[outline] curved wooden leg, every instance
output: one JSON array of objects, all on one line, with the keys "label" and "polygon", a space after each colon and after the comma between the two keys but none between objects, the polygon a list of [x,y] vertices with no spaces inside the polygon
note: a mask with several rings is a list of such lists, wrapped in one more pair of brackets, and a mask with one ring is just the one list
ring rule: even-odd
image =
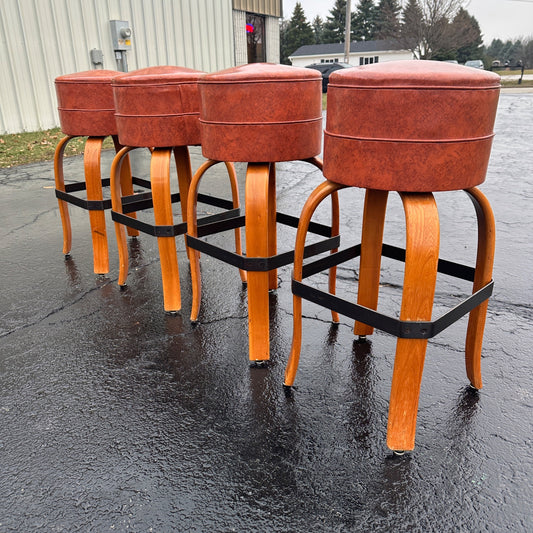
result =
[{"label": "curved wooden leg", "polygon": [[[269,163],[249,163],[247,169],[245,191],[245,213],[246,253],[248,257],[268,257],[271,243],[269,239],[269,232],[271,221],[269,210],[270,189],[269,185],[271,172]],[[249,360],[254,361],[263,361],[269,359],[269,272],[249,271],[248,276],[248,315],[249,337]]]},{"label": "curved wooden leg", "polygon": [[[197,224],[197,200],[200,183],[201,178],[210,167],[218,163],[218,161],[212,160],[208,160],[200,166],[194,175],[190,184],[187,202],[187,233],[193,237],[198,237]],[[189,249],[190,270],[191,274],[192,300],[190,319],[193,323],[198,320],[201,296],[201,277],[199,261],[199,252],[193,249]]]},{"label": "curved wooden leg", "polygon": [[[277,206],[276,199],[276,172],[275,163],[271,163],[270,168],[268,186],[268,247],[267,256],[273,256],[277,254],[277,238],[276,215]],[[274,290],[278,288],[278,273],[276,268],[268,272],[268,276],[269,282],[268,286],[269,290]]]},{"label": "curved wooden leg", "polygon": [[[437,271],[439,248],[439,224],[437,207],[433,195],[429,193],[401,193],[406,217],[406,256],[404,282],[400,320],[423,321],[431,319]],[[426,339],[400,339],[397,342],[391,390],[388,422],[387,445],[392,450],[410,450],[414,448],[418,402],[427,342]]]},{"label": "curved wooden leg", "polygon": [[[473,292],[478,291],[491,281],[493,267],[495,247],[495,221],[491,207],[486,197],[476,187],[466,190],[475,207],[478,225],[478,244],[476,266],[473,288]],[[465,349],[465,359],[467,376],[474,388],[478,389],[482,388],[481,367],[481,353],[488,302],[487,300],[471,311],[469,317]]]},{"label": "curved wooden leg", "polygon": [[[239,208],[240,205],[239,200],[239,195],[237,178],[235,170],[234,164],[230,162],[225,162],[226,169],[227,169],[231,187],[233,207],[235,209]],[[235,228],[234,232],[235,238],[235,250],[237,254],[242,255],[241,231],[240,228]],[[247,274],[245,270],[239,269],[240,278],[243,283],[247,283]]]},{"label": "curved wooden leg", "polygon": [[[155,223],[159,226],[173,226],[173,220],[170,183],[170,166],[171,148],[155,148],[152,154],[150,172]],[[181,299],[179,273],[175,237],[157,237],[161,267],[164,303],[164,309],[168,312],[175,312],[181,310]]]},{"label": "curved wooden leg", "polygon": [[[360,268],[357,303],[365,307],[376,310],[378,302],[382,246],[385,215],[388,197],[388,191],[367,189],[365,195],[361,247]],[[364,336],[373,334],[374,328],[357,320],[354,326],[354,335]]]},{"label": "curved wooden leg", "polygon": [[[120,174],[120,180],[122,196],[130,196],[134,194],[134,191],[132,179],[132,173],[129,155],[128,155],[122,160]],[[116,153],[118,153],[123,147],[118,140],[118,136],[112,136]],[[127,226],[127,232],[128,236],[135,237],[139,236],[139,230]],[[135,212],[131,212],[127,215],[133,218],[137,218]]]},{"label": "curved wooden leg", "polygon": [[[60,140],[55,150],[54,159],[55,188],[65,193],[65,188],[63,166],[64,151],[69,141],[76,137],[72,136],[67,136]],[[61,220],[63,233],[63,254],[67,255],[70,253],[72,245],[72,234],[70,218],[68,208],[68,203],[58,198],[58,203]]]},{"label": "curved wooden leg", "polygon": [[[84,162],[87,197],[87,201],[99,201],[103,200],[100,163],[101,157],[101,148],[105,137],[89,137],[86,142],[84,153]],[[109,259],[105,219],[105,214],[104,210],[89,210],[89,216],[91,229],[93,249],[94,272],[97,274],[104,274],[109,272]]]},{"label": "curved wooden leg", "polygon": [[[112,210],[118,213],[123,213],[122,204],[122,190],[121,186],[122,176],[122,165],[125,160],[129,161],[128,154],[133,148],[131,147],[124,147],[116,154],[111,165],[110,176],[110,188],[112,204]],[[114,222],[115,232],[117,243],[119,258],[119,270],[118,285],[125,286],[128,273],[128,264],[129,262],[125,226],[117,222]]]},{"label": "curved wooden leg", "polygon": [[[189,151],[187,146],[176,146],[174,149],[174,155],[177,172],[180,198],[182,222],[187,222],[187,205],[189,189],[192,178],[192,174]],[[187,255],[190,261],[190,249],[186,246]]]},{"label": "curved wooden leg", "polygon": [[[339,216],[340,215],[339,206],[338,191],[331,192],[331,208],[332,212],[331,217],[331,237],[338,236],[340,231]],[[334,266],[329,269],[328,276],[328,289],[330,294],[336,294],[336,280],[337,266]],[[313,157],[305,161],[315,166],[322,171],[323,169],[323,162],[320,158]],[[336,323],[339,322],[339,313],[331,309],[332,321]],[[336,253],[339,248],[335,248],[330,251],[331,254]]]},{"label": "curved wooden leg", "polygon": [[[340,231],[339,214],[340,216],[339,207],[338,191],[335,191],[331,193],[332,210],[331,221],[331,236],[334,237],[339,235]],[[337,266],[334,266],[329,269],[328,278],[328,289],[331,295],[336,293],[336,280]],[[339,323],[339,316],[338,312],[331,310],[332,322]],[[339,248],[333,248],[330,253],[332,254],[337,252]]]},{"label": "curved wooden leg", "polygon": [[[335,194],[339,190],[347,186],[328,181],[324,181],[311,194],[304,205],[300,217],[296,236],[294,264],[292,277],[296,281],[302,281],[303,261],[304,247],[309,225],[313,214],[318,206],[328,195]],[[288,387],[293,385],[298,367],[299,360],[301,349],[302,325],[302,310],[301,297],[293,295],[293,334],[291,350],[285,372],[284,381],[284,385]]]}]

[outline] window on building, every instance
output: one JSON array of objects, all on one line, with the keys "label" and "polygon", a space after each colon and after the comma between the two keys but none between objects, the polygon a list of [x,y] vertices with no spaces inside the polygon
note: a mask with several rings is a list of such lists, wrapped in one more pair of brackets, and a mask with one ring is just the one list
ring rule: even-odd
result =
[{"label": "window on building", "polygon": [[371,57],[360,57],[359,60],[359,64],[362,65],[366,65],[376,63],[380,62],[379,61],[379,56],[375,56]]},{"label": "window on building", "polygon": [[266,62],[265,37],[265,17],[251,13],[246,13],[246,20],[247,46],[247,55],[248,63]]}]

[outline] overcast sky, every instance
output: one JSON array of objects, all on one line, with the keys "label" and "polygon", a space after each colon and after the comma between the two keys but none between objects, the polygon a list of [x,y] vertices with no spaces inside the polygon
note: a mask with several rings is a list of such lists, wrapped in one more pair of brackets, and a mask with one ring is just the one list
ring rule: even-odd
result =
[{"label": "overcast sky", "polygon": [[[493,38],[509,39],[513,40],[520,37],[533,37],[533,0],[471,0],[466,2],[465,6],[469,13],[475,17],[479,23],[485,44],[489,45]],[[316,15],[320,15],[323,20],[327,17],[331,8],[335,5],[335,0],[299,0],[308,20],[311,21]],[[289,20],[297,0],[283,0],[284,17]],[[359,0],[351,0],[352,10],[357,6]],[[373,0],[376,5],[378,0]]]}]

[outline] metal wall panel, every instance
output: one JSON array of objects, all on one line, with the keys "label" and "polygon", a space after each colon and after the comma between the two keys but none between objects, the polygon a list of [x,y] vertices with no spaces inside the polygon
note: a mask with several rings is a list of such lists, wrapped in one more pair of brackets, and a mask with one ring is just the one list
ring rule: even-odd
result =
[{"label": "metal wall panel", "polygon": [[54,82],[56,76],[95,68],[90,62],[90,50],[95,48],[103,51],[104,57],[103,69],[117,69],[111,41],[109,20],[127,20],[133,29],[132,49],[126,53],[129,70],[151,66],[167,64],[178,65],[210,72],[234,66],[234,47],[231,0],[0,0],[0,133],[13,133],[50,128],[59,125]]},{"label": "metal wall panel", "polygon": [[233,7],[234,9],[277,17],[282,17],[282,0],[233,0]]}]

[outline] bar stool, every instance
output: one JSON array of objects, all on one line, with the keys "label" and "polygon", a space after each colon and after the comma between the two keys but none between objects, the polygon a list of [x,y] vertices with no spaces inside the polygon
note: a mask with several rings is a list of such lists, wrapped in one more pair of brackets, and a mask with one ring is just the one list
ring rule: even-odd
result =
[{"label": "bar stool", "polygon": [[[104,209],[111,209],[111,199],[104,200],[102,187],[109,186],[109,178],[101,178],[101,152],[104,139],[108,136],[112,136],[117,152],[121,148],[118,142],[117,131],[114,114],[114,105],[111,81],[120,72],[107,70],[93,70],[56,77],[55,82],[61,128],[66,136],[57,145],[54,158],[55,192],[58,201],[63,231],[63,253],[68,257],[72,246],[72,235],[68,204],[72,204],[89,211],[93,250],[94,273],[103,274],[109,272],[109,259]],[[84,181],[65,184],[63,166],[64,151],[70,141],[79,136],[87,136],[84,151]],[[133,191],[129,160],[123,166],[121,177],[125,190]],[[86,200],[73,193],[86,190]],[[132,235],[137,234],[131,230]]]},{"label": "bar stool", "polygon": [[[186,233],[187,197],[192,174],[188,146],[200,145],[198,80],[204,73],[187,68],[171,66],[158,66],[138,70],[115,77],[112,83],[116,112],[116,120],[119,140],[124,147],[115,156],[111,169],[112,218],[114,222],[119,254],[119,286],[125,286],[128,272],[128,253],[125,226],[157,237],[160,258],[165,312],[178,312],[181,308],[181,296],[175,236]],[[121,187],[120,175],[129,152],[137,148],[149,148],[151,152],[150,181],[151,193],[134,193]],[[201,202],[228,210],[222,213],[203,218],[201,223],[221,220],[229,215],[240,214],[236,176],[232,163],[226,163],[232,191],[233,202],[207,195],[202,195]],[[170,176],[170,160],[173,152],[178,176],[179,193],[171,193]],[[154,224],[139,220],[132,213],[153,208]],[[181,202],[182,224],[173,224],[172,203]],[[236,247],[240,252],[240,233],[236,231]]]},{"label": "bar stool", "polygon": [[[320,153],[322,122],[321,89],[321,76],[315,70],[261,63],[236,67],[207,75],[199,81],[201,100],[200,120],[202,132],[202,152],[208,160],[206,167],[220,161],[238,161],[247,163],[245,190],[245,216],[206,227],[198,227],[196,216],[197,195],[204,168],[200,168],[194,176],[189,193],[187,244],[196,251],[190,256],[193,299],[191,318],[193,322],[198,320],[201,289],[198,250],[247,272],[249,344],[249,357],[251,361],[266,361],[270,358],[269,335],[269,290],[277,288],[277,268],[293,262],[293,251],[277,254],[276,222],[296,227],[299,219],[276,211],[276,189],[275,162],[303,159],[321,168],[321,162],[315,157]],[[246,256],[231,253],[199,238],[244,224],[246,239]],[[334,228],[316,224],[310,231],[329,238],[307,248],[306,255],[337,248],[338,242]]]},{"label": "bar stool", "polygon": [[[470,312],[465,349],[466,371],[472,386],[478,390],[482,386],[480,365],[482,342],[488,299],[492,292],[492,271],[495,242],[493,213],[487,199],[476,187],[485,180],[493,136],[493,127],[499,95],[499,77],[492,73],[441,62],[425,61],[399,61],[350,69],[332,75],[328,89],[328,109],[324,148],[324,173],[327,180],[314,190],[304,206],[297,234],[293,280],[294,329],[292,346],[284,381],[287,387],[293,386],[301,350],[302,320],[301,298],[312,301],[356,320],[354,333],[364,338],[378,328],[398,337],[389,407],[387,445],[398,452],[414,449],[418,401],[427,341],[466,314]],[[341,251],[321,263],[303,265],[303,249],[308,225],[314,211],[325,197],[345,187],[366,188],[361,244]],[[464,189],[474,204],[478,226],[478,248],[475,268],[439,259],[439,220],[433,192]],[[358,298],[355,304],[314,288],[301,280],[306,277],[360,255],[360,267]],[[377,312],[381,255],[405,262],[404,285],[399,320]],[[436,320],[431,320],[437,271],[473,282],[473,295]],[[388,191],[399,191],[406,217],[406,250],[382,243]]]}]

